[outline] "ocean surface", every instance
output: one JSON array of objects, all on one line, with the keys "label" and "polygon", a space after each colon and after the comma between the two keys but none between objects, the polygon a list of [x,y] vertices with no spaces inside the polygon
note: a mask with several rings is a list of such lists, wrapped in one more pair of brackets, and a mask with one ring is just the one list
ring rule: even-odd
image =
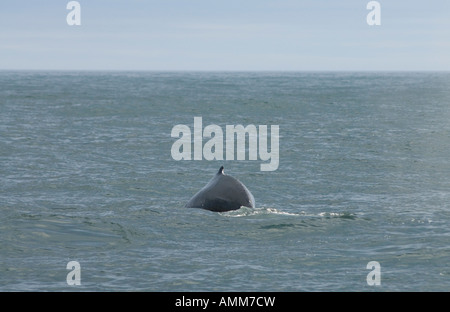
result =
[{"label": "ocean surface", "polygon": [[[52,72],[0,71],[0,291],[369,291],[450,291],[450,73],[252,72]],[[170,150],[176,139],[170,135],[174,125],[186,125],[193,131],[194,117],[202,117],[203,127],[215,124],[225,130],[227,125],[279,125],[279,167],[273,171],[260,171],[261,157],[256,160],[174,160]],[[255,197],[256,207],[221,213],[183,207],[188,200],[211,179],[223,164],[226,173],[242,181]],[[66,265],[71,261],[78,261],[80,270]],[[367,266],[373,260],[380,266]],[[72,285],[77,277],[81,285]]]}]

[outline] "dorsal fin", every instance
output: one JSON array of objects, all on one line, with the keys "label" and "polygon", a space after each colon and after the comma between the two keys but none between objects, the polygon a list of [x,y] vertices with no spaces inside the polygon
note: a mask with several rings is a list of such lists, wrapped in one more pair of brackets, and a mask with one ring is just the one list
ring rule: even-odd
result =
[{"label": "dorsal fin", "polygon": [[224,167],[222,166],[221,166],[218,172],[218,174],[224,174],[224,173],[223,170],[224,172]]}]

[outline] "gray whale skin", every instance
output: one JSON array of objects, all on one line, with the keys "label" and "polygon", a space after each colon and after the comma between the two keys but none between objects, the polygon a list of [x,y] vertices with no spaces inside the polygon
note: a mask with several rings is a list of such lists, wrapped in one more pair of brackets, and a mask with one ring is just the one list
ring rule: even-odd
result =
[{"label": "gray whale skin", "polygon": [[193,196],[185,206],[188,208],[201,208],[212,211],[221,212],[240,209],[243,206],[251,208],[255,208],[255,201],[253,196],[246,186],[236,179],[223,173],[224,167],[222,166],[213,178],[198,192]]}]

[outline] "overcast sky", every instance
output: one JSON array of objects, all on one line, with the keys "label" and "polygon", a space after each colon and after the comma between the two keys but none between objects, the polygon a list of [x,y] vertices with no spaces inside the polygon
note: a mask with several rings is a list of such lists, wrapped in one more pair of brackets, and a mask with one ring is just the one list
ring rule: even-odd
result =
[{"label": "overcast sky", "polygon": [[450,0],[379,0],[381,7],[381,26],[369,26],[366,21],[368,0],[150,0],[79,0],[81,7],[81,26],[69,26],[66,21],[68,0],[25,1],[21,0],[0,0],[0,69],[105,70],[294,70],[298,71],[331,70],[450,70]]}]

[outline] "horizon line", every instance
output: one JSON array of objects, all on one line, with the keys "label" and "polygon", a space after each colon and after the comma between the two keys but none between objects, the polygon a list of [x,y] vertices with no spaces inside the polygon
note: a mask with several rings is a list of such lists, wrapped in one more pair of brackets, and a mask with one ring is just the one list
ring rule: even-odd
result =
[{"label": "horizon line", "polygon": [[16,69],[0,68],[0,72],[26,72],[24,71],[33,72],[169,72],[227,72],[231,73],[258,72],[262,73],[266,72],[281,73],[279,72],[292,73],[298,73],[302,72],[307,73],[320,72],[324,73],[329,72],[368,73],[368,72],[379,73],[395,72],[400,73],[404,72],[409,73],[417,72],[442,73],[450,73],[450,69],[407,69],[348,69],[350,70],[342,69],[309,69],[305,70],[297,69],[290,70],[282,69],[206,69]]}]

